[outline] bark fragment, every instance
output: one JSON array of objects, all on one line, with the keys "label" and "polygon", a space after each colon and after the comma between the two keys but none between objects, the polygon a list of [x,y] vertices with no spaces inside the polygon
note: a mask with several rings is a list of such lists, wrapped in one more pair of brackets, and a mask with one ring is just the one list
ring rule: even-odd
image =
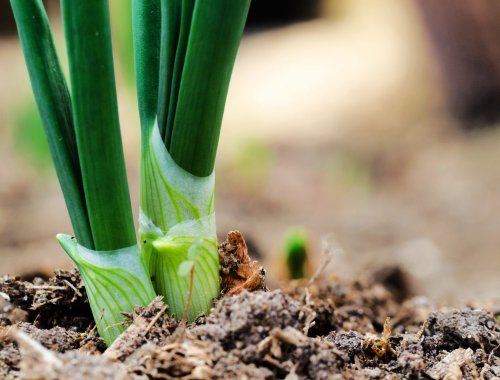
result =
[{"label": "bark fragment", "polygon": [[243,236],[240,231],[230,231],[227,236],[226,241],[219,245],[220,272],[221,280],[221,294],[229,296],[238,294],[245,290],[249,291],[262,290],[266,290],[265,279],[265,271],[258,261],[252,261],[249,256],[247,246]]}]

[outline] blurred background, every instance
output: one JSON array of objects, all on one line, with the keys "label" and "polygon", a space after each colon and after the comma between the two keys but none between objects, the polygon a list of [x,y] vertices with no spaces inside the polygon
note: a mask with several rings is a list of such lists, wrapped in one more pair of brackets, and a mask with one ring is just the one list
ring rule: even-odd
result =
[{"label": "blurred background", "polygon": [[[468,300],[488,300],[500,295],[500,3],[494,0],[381,0],[374,2],[356,0],[253,0],[248,26],[238,55],[228,98],[218,155],[216,206],[220,238],[230,229],[240,229],[260,255],[273,284],[287,278],[284,255],[285,236],[291,226],[301,226],[306,232],[310,271],[319,265],[325,246],[336,253],[328,271],[351,276],[395,265],[408,272],[417,291],[446,304],[459,304]],[[55,241],[55,233],[71,231],[66,209],[54,174],[7,0],[0,4],[0,274],[42,273],[72,265]],[[134,207],[138,209],[139,125],[134,86],[129,1],[111,0],[114,43],[122,129]],[[58,1],[46,1],[62,61],[66,63]]]}]

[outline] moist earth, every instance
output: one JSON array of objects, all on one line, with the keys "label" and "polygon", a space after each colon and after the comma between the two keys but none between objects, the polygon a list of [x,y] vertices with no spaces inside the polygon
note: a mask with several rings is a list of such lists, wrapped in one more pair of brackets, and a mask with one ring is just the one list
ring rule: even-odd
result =
[{"label": "moist earth", "polygon": [[48,279],[37,277],[30,280],[9,276],[0,279],[0,298],[5,302],[0,307],[0,379],[288,379],[500,379],[500,311],[493,306],[487,309],[436,310],[426,298],[413,296],[406,276],[399,268],[387,268],[372,275],[350,281],[336,277],[320,278],[321,269],[308,281],[295,281],[270,292],[265,285],[265,271],[258,262],[251,260],[243,236],[237,231],[232,231],[219,247],[222,296],[215,303],[209,316],[200,316],[190,326],[169,316],[168,307],[159,296],[146,307],[136,307],[132,313],[125,315],[126,330],[108,349],[97,333],[83,283],[77,270],[58,271]]},{"label": "moist earth", "polygon": [[427,299],[406,294],[402,302],[400,290],[394,291],[378,274],[351,282],[337,278],[318,279],[314,283],[294,282],[273,291],[242,292],[234,296],[226,296],[216,302],[210,316],[200,317],[191,325],[179,324],[168,315],[168,308],[159,297],[146,308],[138,307],[128,318],[129,328],[108,350],[97,335],[83,285],[76,270],[56,272],[52,278],[24,281],[17,277],[4,277],[0,282],[0,293],[6,300],[0,318],[0,379],[326,379],[494,379],[500,377],[500,324],[497,310],[483,310],[468,308],[457,310],[434,310]]}]

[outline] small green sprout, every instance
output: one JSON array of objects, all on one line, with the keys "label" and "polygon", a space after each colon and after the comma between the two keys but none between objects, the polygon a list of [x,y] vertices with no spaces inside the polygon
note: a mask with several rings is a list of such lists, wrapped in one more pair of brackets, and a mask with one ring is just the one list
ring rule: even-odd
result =
[{"label": "small green sprout", "polygon": [[298,279],[305,278],[307,275],[308,247],[308,237],[305,229],[298,227],[292,227],[287,231],[285,239],[285,245],[286,263],[289,279]]}]

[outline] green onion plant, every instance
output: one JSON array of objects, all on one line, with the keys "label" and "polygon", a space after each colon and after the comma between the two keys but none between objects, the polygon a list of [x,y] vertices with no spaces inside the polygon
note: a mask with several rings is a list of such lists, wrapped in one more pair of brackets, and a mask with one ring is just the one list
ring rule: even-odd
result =
[{"label": "green onion plant", "polygon": [[137,305],[146,305],[158,294],[163,295],[173,315],[180,319],[185,314],[188,321],[209,310],[213,300],[219,293],[219,272],[214,207],[214,164],[223,114],[231,73],[251,0],[133,0],[132,10],[135,68],[141,127],[141,151],[139,243],[137,242],[127,181],[119,124],[108,0],[61,0],[62,15],[69,66],[69,88],[60,65],[42,0],[10,0],[14,14],[33,90],[74,231],[74,236],[58,235],[59,242],[80,270],[100,335],[109,344],[124,330],[122,312],[129,312]]}]

